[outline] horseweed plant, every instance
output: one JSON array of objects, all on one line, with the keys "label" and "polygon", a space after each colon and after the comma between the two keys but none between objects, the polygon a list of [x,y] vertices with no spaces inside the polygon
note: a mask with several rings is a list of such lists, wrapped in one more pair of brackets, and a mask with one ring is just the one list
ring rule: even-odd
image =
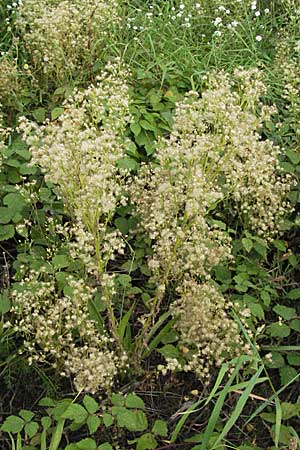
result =
[{"label": "horseweed plant", "polygon": [[[88,277],[78,280],[69,275],[67,292],[63,296],[57,293],[54,280],[47,274],[30,272],[14,294],[16,328],[26,335],[26,347],[32,354],[30,359],[45,360],[51,356],[61,373],[74,375],[77,388],[93,392],[110,385],[117,371],[128,366],[128,357],[125,353],[118,333],[119,325],[116,313],[114,276],[108,264],[119,253],[124,252],[125,244],[119,232],[111,230],[111,222],[118,206],[127,204],[129,195],[139,223],[133,234],[146,233],[152,241],[152,253],[147,261],[157,290],[150,301],[148,314],[139,318],[143,326],[135,338],[133,360],[135,367],[140,363],[152,335],[151,328],[156,322],[170,284],[176,289],[177,298],[169,307],[169,312],[174,318],[182,358],[167,358],[167,365],[161,371],[180,369],[195,372],[199,378],[208,379],[214,365],[219,366],[233,356],[251,352],[248,344],[243,342],[239,329],[231,315],[232,303],[219,292],[211,279],[211,270],[221,262],[232,260],[231,239],[225,225],[214,219],[218,212],[230,202],[234,211],[241,215],[244,228],[272,240],[278,231],[281,219],[290,207],[285,198],[293,182],[292,178],[281,173],[277,160],[279,149],[267,140],[261,140],[259,132],[264,120],[269,120],[275,108],[264,106],[259,98],[266,92],[258,70],[237,70],[232,77],[222,72],[209,75],[203,80],[205,87],[200,98],[192,91],[177,105],[172,132],[157,142],[156,164],[142,166],[138,174],[130,179],[127,171],[119,168],[118,162],[125,154],[127,142],[123,132],[130,120],[128,91],[125,81],[126,71],[118,72],[116,65],[110,65],[96,85],[76,94],[64,104],[65,110],[58,120],[39,126],[22,118],[20,128],[32,154],[32,161],[43,169],[46,179],[54,183],[73,221],[56,230],[69,238],[70,258],[82,260]],[[109,327],[99,333],[95,323],[89,318],[88,307],[95,293],[91,280],[101,289],[102,300],[106,306]],[[248,310],[235,306],[245,326]]]}]

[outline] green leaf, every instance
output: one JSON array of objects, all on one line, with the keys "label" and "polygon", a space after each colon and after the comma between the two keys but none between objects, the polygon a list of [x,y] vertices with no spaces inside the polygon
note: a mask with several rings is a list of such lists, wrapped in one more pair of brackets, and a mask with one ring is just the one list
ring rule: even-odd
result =
[{"label": "green leaf", "polygon": [[85,408],[78,404],[73,404],[72,402],[67,408],[61,416],[61,419],[67,419],[72,420],[76,423],[80,423],[85,421],[88,417],[88,413]]},{"label": "green leaf", "polygon": [[134,393],[130,393],[126,398],[125,402],[125,406],[128,408],[137,408],[144,409],[145,407],[144,401],[138,396]]},{"label": "green leaf", "polygon": [[300,319],[295,319],[291,321],[289,325],[290,325],[290,328],[296,331],[300,331]]},{"label": "green leaf", "polygon": [[21,431],[25,423],[24,420],[17,416],[13,415],[12,415],[5,419],[5,420],[0,429],[4,432],[15,433],[17,433]]},{"label": "green leaf", "polygon": [[296,312],[295,308],[285,307],[287,306],[281,305],[276,305],[273,309],[273,311],[284,319],[286,320],[290,320],[294,317],[296,316]]},{"label": "green leaf", "polygon": [[5,314],[10,311],[11,305],[9,297],[8,290],[6,289],[2,291],[2,292],[0,295],[0,314]]},{"label": "green leaf", "polygon": [[0,207],[0,223],[3,224],[8,224],[12,219],[15,214],[15,211],[12,209],[8,207]]},{"label": "green leaf", "polygon": [[14,237],[15,233],[15,229],[13,225],[9,224],[7,225],[0,225],[0,241],[2,241],[10,239]]},{"label": "green leaf", "polygon": [[124,406],[125,402],[125,399],[123,395],[122,394],[114,393],[111,396],[111,401],[113,405],[118,406]]},{"label": "green leaf", "polygon": [[157,350],[161,353],[165,358],[179,359],[181,355],[180,354],[179,350],[175,346],[170,344],[166,344],[165,346]]},{"label": "green leaf", "polygon": [[295,416],[298,416],[300,411],[300,404],[298,403],[295,404],[287,402],[283,402],[281,403],[282,413],[282,418],[283,420],[287,420]]},{"label": "green leaf", "polygon": [[101,421],[99,417],[94,415],[90,415],[87,419],[87,424],[90,434],[92,434],[96,432],[99,427],[101,423]]},{"label": "green leaf", "polygon": [[44,429],[46,430],[50,428],[52,423],[51,418],[47,416],[46,416],[41,419],[41,423],[43,428]]},{"label": "green leaf", "polygon": [[276,323],[272,323],[267,329],[268,334],[269,334],[273,337],[278,337],[282,338],[287,337],[290,335],[290,330],[289,326],[283,323],[277,322]]},{"label": "green leaf", "polygon": [[273,243],[274,247],[275,247],[280,251],[285,252],[286,250],[286,245],[284,241],[280,240],[274,240]]},{"label": "green leaf", "polygon": [[31,438],[37,434],[39,426],[38,423],[33,421],[33,422],[26,423],[24,428],[25,430],[26,435],[30,438]]},{"label": "green leaf", "polygon": [[285,366],[285,361],[283,357],[280,353],[276,352],[272,352],[272,358],[271,360],[267,359],[265,361],[265,365],[269,368],[279,368]]},{"label": "green leaf", "polygon": [[141,432],[146,430],[148,426],[148,424],[146,416],[144,412],[139,410],[137,411],[126,410],[121,412],[117,415],[117,421],[119,426],[125,428],[130,431],[135,432]]},{"label": "green leaf", "polygon": [[31,421],[31,420],[34,416],[35,415],[32,411],[26,410],[20,410],[18,414],[19,414],[19,416],[27,422]]},{"label": "green leaf", "polygon": [[152,428],[152,432],[163,437],[167,437],[168,435],[168,430],[167,423],[163,420],[157,419],[159,420],[155,420],[155,422]]},{"label": "green leaf", "polygon": [[293,150],[288,149],[284,151],[288,157],[289,158],[293,165],[298,165],[300,161],[300,153]]},{"label": "green leaf", "polygon": [[284,385],[288,384],[293,378],[297,376],[298,373],[296,369],[292,367],[287,365],[279,369],[281,384]]},{"label": "green leaf", "polygon": [[115,225],[121,233],[125,235],[126,234],[128,233],[130,227],[129,225],[129,221],[123,217],[118,217],[120,218],[115,219],[114,223]]},{"label": "green leaf", "polygon": [[247,238],[243,238],[242,240],[242,244],[244,248],[248,253],[252,250],[253,246],[253,241],[251,239]]},{"label": "green leaf", "polygon": [[141,127],[138,122],[137,124],[135,121],[135,123],[131,123],[130,126],[131,131],[133,132],[135,136],[138,136],[141,132]]},{"label": "green leaf", "polygon": [[139,450],[152,450],[156,449],[158,444],[156,440],[152,434],[150,433],[146,433],[138,438],[136,441],[137,445],[136,449]]},{"label": "green leaf", "polygon": [[32,114],[35,120],[40,123],[44,122],[46,117],[46,110],[44,108],[40,107],[32,111]]},{"label": "green leaf", "polygon": [[69,266],[70,262],[67,256],[65,255],[57,255],[53,257],[52,261],[55,269],[60,269],[65,268]]},{"label": "green leaf", "polygon": [[295,300],[300,299],[300,288],[294,288],[296,289],[292,289],[287,295],[287,298],[290,299]]},{"label": "green leaf", "polygon": [[107,442],[102,444],[98,447],[98,450],[113,450],[113,447]]},{"label": "green leaf", "polygon": [[104,427],[110,427],[113,423],[114,422],[113,417],[112,415],[107,413],[103,413],[103,417],[102,417],[104,425],[106,426]]},{"label": "green leaf", "polygon": [[251,313],[254,316],[261,320],[265,319],[264,318],[264,311],[262,307],[259,303],[250,303],[249,306]]},{"label": "green leaf", "polygon": [[21,212],[26,205],[26,203],[24,199],[20,193],[16,192],[11,192],[6,195],[3,199],[3,204],[7,206],[13,211],[16,213]]},{"label": "green leaf", "polygon": [[48,397],[45,397],[41,399],[38,403],[39,406],[50,407],[54,407],[56,406],[56,402],[52,399]]},{"label": "green leaf", "polygon": [[98,409],[99,408],[99,404],[90,396],[89,395],[85,395],[83,399],[83,403],[86,409],[90,414],[94,414]]},{"label": "green leaf", "polygon": [[116,278],[119,284],[124,287],[129,287],[131,284],[131,276],[127,274],[121,274],[116,277]]},{"label": "green leaf", "polygon": [[76,443],[78,449],[83,450],[95,450],[97,446],[97,445],[94,439],[88,438],[86,438]]},{"label": "green leaf", "polygon": [[51,120],[53,120],[53,121],[57,119],[62,113],[63,115],[64,110],[65,109],[61,107],[58,107],[54,108],[51,112]]},{"label": "green leaf", "polygon": [[287,359],[288,363],[292,366],[300,366],[300,353],[296,353],[296,352],[294,353],[288,353],[287,355]]},{"label": "green leaf", "polygon": [[255,242],[254,244],[254,248],[258,254],[262,256],[264,258],[266,258],[267,250],[267,249],[266,245],[259,242]]},{"label": "green leaf", "polygon": [[137,170],[139,166],[137,162],[133,159],[129,157],[123,157],[117,161],[117,166],[119,167],[117,168],[129,170],[127,171]]}]

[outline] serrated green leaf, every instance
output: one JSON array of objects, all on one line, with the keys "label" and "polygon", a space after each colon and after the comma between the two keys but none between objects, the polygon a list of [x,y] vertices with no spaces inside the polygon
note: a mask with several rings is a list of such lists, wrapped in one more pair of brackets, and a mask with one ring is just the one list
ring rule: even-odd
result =
[{"label": "serrated green leaf", "polygon": [[180,354],[179,350],[175,346],[170,344],[166,344],[165,346],[157,350],[160,353],[166,358],[179,359],[181,355]]},{"label": "serrated green leaf", "polygon": [[133,159],[129,157],[123,157],[117,161],[117,164],[118,168],[123,169],[125,169],[129,171],[136,170],[139,168],[138,163]]},{"label": "serrated green leaf", "polygon": [[16,213],[22,211],[23,209],[26,205],[26,203],[24,199],[20,193],[16,192],[11,192],[6,195],[3,199],[3,204],[7,206],[13,211]]},{"label": "serrated green leaf", "polygon": [[137,124],[135,121],[135,123],[131,123],[130,126],[131,131],[133,132],[135,136],[138,136],[141,132],[141,127],[138,122]]},{"label": "serrated green leaf", "polygon": [[46,416],[41,419],[41,421],[42,427],[46,430],[50,428],[52,423],[51,418],[47,416]]},{"label": "serrated green leaf", "polygon": [[117,414],[117,421],[119,426],[125,428],[130,431],[135,432],[141,432],[146,430],[148,426],[148,424],[146,416],[144,412],[139,410],[137,411],[130,410],[126,410]]},{"label": "serrated green leaf", "polygon": [[138,396],[134,393],[130,393],[126,398],[125,402],[125,406],[128,408],[135,408],[144,409],[145,407],[144,401]]},{"label": "serrated green leaf", "polygon": [[55,268],[56,269],[60,269],[65,268],[69,266],[70,262],[67,256],[65,255],[57,255],[53,257],[52,261]]},{"label": "serrated green leaf", "polygon": [[76,423],[80,423],[85,421],[88,417],[88,413],[84,407],[78,404],[73,404],[72,402],[63,413],[61,416],[61,419],[67,419],[72,420]]},{"label": "serrated green leaf", "polygon": [[250,310],[252,315],[256,317],[260,320],[263,320],[264,318],[264,311],[262,307],[259,303],[250,303],[249,306]]},{"label": "serrated green leaf", "polygon": [[118,406],[124,406],[125,402],[125,399],[123,395],[118,393],[113,393],[111,396],[111,401],[113,405]]},{"label": "serrated green leaf", "polygon": [[101,421],[99,417],[94,415],[90,415],[87,419],[87,424],[90,434],[92,434],[96,432],[99,427],[101,423]]},{"label": "serrated green leaf", "polygon": [[153,433],[163,437],[167,437],[168,435],[168,430],[167,423],[163,420],[162,420],[159,419],[155,420],[152,430]]},{"label": "serrated green leaf", "polygon": [[107,442],[106,442],[102,444],[98,447],[98,450],[113,450],[113,447]]},{"label": "serrated green leaf", "polygon": [[24,429],[26,434],[30,439],[37,434],[39,426],[38,423],[33,421],[33,422],[26,423]]},{"label": "serrated green leaf", "polygon": [[0,224],[8,224],[12,219],[15,214],[15,211],[12,209],[8,207],[0,207]]},{"label": "serrated green leaf", "polygon": [[78,449],[83,450],[95,450],[97,446],[97,445],[94,439],[89,438],[85,438],[78,442],[76,444],[78,448]]},{"label": "serrated green leaf", "polygon": [[150,433],[146,433],[138,438],[136,441],[137,446],[136,447],[137,450],[152,450],[156,449],[158,444],[156,440],[152,434]]},{"label": "serrated green leaf", "polygon": [[287,355],[287,359],[288,363],[292,366],[300,366],[300,353],[293,352],[295,353],[288,353]]},{"label": "serrated green leaf", "polygon": [[287,298],[290,299],[295,300],[300,299],[300,288],[294,288],[296,289],[292,289],[287,295]]},{"label": "serrated green leaf", "polygon": [[44,122],[46,117],[46,110],[44,108],[40,107],[32,111],[32,114],[35,120],[40,123]]},{"label": "serrated green leaf", "polygon": [[12,415],[5,419],[5,420],[0,429],[4,432],[15,433],[19,433],[22,429],[25,423],[24,420],[17,416],[13,415]]},{"label": "serrated green leaf", "polygon": [[103,413],[102,420],[103,418],[103,422],[106,427],[110,427],[113,423],[114,422],[113,417],[111,414],[107,413]]},{"label": "serrated green leaf", "polygon": [[38,403],[39,406],[50,407],[54,407],[56,406],[56,402],[52,399],[48,397],[45,397],[41,399]]},{"label": "serrated green leaf", "polygon": [[57,119],[62,113],[63,115],[64,110],[65,109],[61,107],[58,107],[54,108],[51,112],[51,120],[53,120],[53,121]]},{"label": "serrated green leaf", "polygon": [[89,395],[85,395],[83,399],[83,403],[86,409],[90,414],[94,414],[98,409],[99,408],[99,404],[90,396]]},{"label": "serrated green leaf", "polygon": [[288,157],[292,163],[294,165],[298,165],[300,161],[300,153],[290,149],[286,149],[285,152]]},{"label": "serrated green leaf", "polygon": [[14,237],[15,233],[15,230],[14,225],[9,224],[7,225],[0,225],[0,241],[8,240]]},{"label": "serrated green leaf", "polygon": [[242,244],[244,248],[247,252],[248,253],[252,250],[253,246],[253,241],[251,239],[247,238],[243,238],[242,240]]},{"label": "serrated green leaf", "polygon": [[296,316],[296,312],[295,308],[285,307],[287,306],[281,305],[276,305],[273,309],[273,311],[284,319],[286,320],[290,320],[294,317]]},{"label": "serrated green leaf", "polygon": [[19,414],[19,416],[27,422],[28,422],[33,418],[35,414],[31,411],[30,410],[26,410],[22,409],[24,410],[20,410],[18,414]]},{"label": "serrated green leaf", "polygon": [[283,386],[289,383],[293,378],[297,376],[298,373],[296,369],[292,367],[287,365],[279,369],[281,383]]},{"label": "serrated green leaf", "polygon": [[273,337],[278,337],[282,338],[287,337],[290,335],[290,327],[284,323],[276,322],[277,323],[272,323],[267,329],[268,334],[272,336]]}]

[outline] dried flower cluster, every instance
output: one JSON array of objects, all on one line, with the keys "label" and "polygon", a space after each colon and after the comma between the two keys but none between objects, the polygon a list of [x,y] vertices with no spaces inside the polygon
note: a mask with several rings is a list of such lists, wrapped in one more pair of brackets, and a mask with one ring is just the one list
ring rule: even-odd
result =
[{"label": "dried flower cluster", "polygon": [[[184,101],[177,105],[174,124],[170,137],[160,141],[157,150],[158,165],[151,168],[145,166],[130,189],[132,202],[135,204],[141,227],[153,241],[153,254],[148,261],[158,287],[156,296],[152,302],[152,314],[158,311],[166,285],[172,280],[179,284],[181,297],[172,307],[172,312],[178,319],[177,327],[184,342],[197,349],[193,360],[188,367],[205,376],[209,371],[210,364],[223,362],[226,357],[245,351],[236,324],[227,314],[229,305],[213,287],[205,283],[210,277],[211,269],[223,260],[231,258],[230,239],[226,230],[221,229],[217,221],[212,220],[212,213],[218,210],[222,202],[232,202],[237,214],[241,215],[245,228],[270,239],[277,231],[280,220],[288,208],[285,198],[292,184],[292,180],[280,172],[277,156],[279,151],[269,140],[261,140],[259,132],[264,120],[269,119],[275,108],[261,105],[260,97],[266,91],[258,70],[236,70],[233,78],[224,73],[212,74],[206,80],[206,88],[199,99],[196,93],[191,92]],[[146,323],[150,327],[150,319]]]},{"label": "dried flower cluster", "polygon": [[30,353],[29,361],[50,362],[64,375],[72,375],[77,389],[92,392],[98,391],[99,387],[108,388],[112,383],[113,379],[117,372],[126,363],[126,355],[116,355],[110,348],[112,341],[104,332],[100,335],[94,323],[89,319],[88,306],[94,295],[93,289],[89,288],[83,280],[68,279],[68,295],[58,295],[55,280],[43,281],[38,280],[38,275],[32,272],[19,283],[17,289],[13,290],[14,312],[16,320],[15,330],[21,332],[26,336],[24,344],[26,351]]},{"label": "dried flower cluster", "polygon": [[[30,148],[33,164],[38,164],[45,173],[45,178],[56,185],[58,194],[62,197],[73,223],[55,227],[57,232],[69,243],[69,254],[72,259],[82,259],[87,273],[95,277],[107,308],[110,330],[113,336],[117,340],[117,324],[114,314],[113,297],[115,293],[113,276],[107,273],[107,262],[114,258],[115,252],[123,252],[124,244],[120,233],[108,227],[117,207],[127,202],[124,196],[124,182],[127,172],[118,168],[117,161],[125,155],[126,141],[123,134],[129,118],[128,91],[124,78],[127,71],[119,71],[118,65],[109,65],[96,86],[92,86],[82,92],[77,91],[64,105],[65,110],[58,120],[40,126],[22,118],[19,127]],[[79,279],[75,297],[62,298],[55,294],[53,284],[50,289],[51,299],[46,301],[44,309],[38,299],[42,297],[42,293],[26,300],[24,294],[16,299],[20,304],[25,300],[28,306],[24,307],[19,325],[24,333],[23,325],[24,319],[33,325],[29,332],[44,354],[52,350],[49,346],[49,333],[55,335],[54,348],[62,337],[64,342],[56,357],[65,360],[65,371],[74,375],[77,386],[92,391],[106,387],[116,373],[117,367],[124,365],[125,357],[117,342],[114,354],[101,348],[106,342],[105,336],[98,337],[94,325],[89,322],[86,306],[92,294],[88,289],[83,289],[84,281]],[[78,329],[82,345],[76,345],[73,332],[68,334],[63,328],[73,330]],[[59,320],[50,324],[50,318],[59,316],[63,313],[63,325],[59,324]],[[47,330],[41,328],[42,323],[50,325]],[[30,289],[27,295],[31,295]]]},{"label": "dried flower cluster", "polygon": [[[179,319],[175,324],[175,328],[179,333],[179,343],[184,355],[187,360],[184,364],[179,363],[176,365],[185,371],[194,371],[202,379],[209,378],[213,366],[219,367],[222,363],[242,354],[246,354],[251,352],[250,346],[242,341],[238,324],[230,315],[230,310],[233,306],[231,302],[227,301],[217,289],[212,285],[208,283],[200,284],[193,280],[185,280],[181,286],[177,289],[180,298],[171,305],[172,314]],[[172,360],[167,362],[172,366],[176,363]],[[247,316],[247,311],[245,310],[240,313]]]},{"label": "dried flower cluster", "polygon": [[118,20],[118,2],[114,0],[63,0],[48,1],[44,0],[25,0],[18,8],[18,17],[16,21],[16,26],[22,34],[22,38],[35,72],[44,72],[56,79],[71,77],[75,70],[79,73],[82,68],[94,63],[95,55],[103,48],[110,24]]}]

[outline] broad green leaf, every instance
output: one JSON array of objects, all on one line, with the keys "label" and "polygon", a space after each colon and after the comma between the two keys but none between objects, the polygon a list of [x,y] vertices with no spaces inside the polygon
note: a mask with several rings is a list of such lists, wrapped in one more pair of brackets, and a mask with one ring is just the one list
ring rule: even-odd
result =
[{"label": "broad green leaf", "polygon": [[39,426],[38,423],[33,421],[33,422],[26,423],[24,428],[25,432],[29,438],[31,438],[37,434]]},{"label": "broad green leaf", "polygon": [[166,344],[165,346],[159,349],[158,348],[158,352],[162,354],[165,358],[179,359],[181,355],[180,356],[180,351],[175,346],[170,344]]},{"label": "broad green leaf", "polygon": [[76,423],[80,423],[85,421],[88,417],[88,413],[85,408],[78,404],[73,404],[72,402],[63,413],[61,416],[62,419],[67,419],[72,420]]},{"label": "broad green leaf", "polygon": [[41,421],[42,427],[46,430],[50,428],[52,423],[51,418],[47,416],[46,416],[41,419]]},{"label": "broad green leaf", "polygon": [[139,166],[137,162],[133,159],[129,157],[123,157],[117,161],[117,164],[118,168],[128,170],[128,171],[137,170]]},{"label": "broad green leaf", "polygon": [[290,335],[290,331],[291,331],[288,325],[285,324],[280,322],[275,322],[277,323],[272,323],[271,325],[267,327],[267,332],[273,337],[278,337],[282,338],[287,337]]},{"label": "broad green leaf", "polygon": [[283,305],[276,305],[273,309],[273,311],[284,319],[287,320],[291,320],[292,318],[296,316],[296,312],[295,308],[291,308]]},{"label": "broad green leaf", "polygon": [[8,290],[6,289],[1,292],[0,294],[0,314],[5,314],[10,311],[11,305],[11,303],[9,297]]},{"label": "broad green leaf", "polygon": [[7,206],[16,213],[22,211],[22,210],[26,205],[26,203],[24,199],[20,193],[16,192],[12,192],[8,194],[3,198],[3,204]]},{"label": "broad green leaf", "polygon": [[152,434],[151,433],[147,433],[141,436],[136,440],[137,446],[136,445],[136,450],[152,450],[156,449],[158,444],[156,440]]},{"label": "broad green leaf", "polygon": [[129,431],[136,432],[141,432],[146,430],[148,426],[148,424],[146,416],[144,412],[139,410],[137,411],[125,410],[125,411],[117,415],[117,421],[119,426],[128,429]]},{"label": "broad green leaf", "polygon": [[90,414],[94,414],[98,409],[99,408],[99,404],[90,396],[89,395],[85,395],[83,399],[83,403],[86,409]]},{"label": "broad green leaf", "polygon": [[46,110],[44,108],[40,107],[32,111],[32,114],[35,120],[40,123],[44,122],[46,117]]},{"label": "broad green leaf", "polygon": [[15,211],[12,209],[8,207],[0,207],[0,223],[3,224],[7,224],[11,221],[15,214]]},{"label": "broad green leaf", "polygon": [[56,402],[52,399],[49,397],[45,397],[41,399],[38,403],[39,406],[50,407],[54,407],[56,406]]},{"label": "broad green leaf", "polygon": [[133,132],[135,136],[138,136],[141,132],[141,125],[140,127],[139,123],[135,122],[135,123],[130,124],[130,128],[132,132]]},{"label": "broad green leaf", "polygon": [[8,240],[9,239],[13,238],[15,234],[15,230],[14,225],[9,224],[7,225],[0,225],[0,241]]},{"label": "broad green leaf", "polygon": [[298,403],[293,404],[293,403],[286,402],[282,402],[281,404],[282,412],[282,418],[283,420],[287,420],[291,418],[291,417],[298,416],[300,411],[300,404]]},{"label": "broad green leaf", "polygon": [[125,399],[123,395],[118,393],[113,393],[111,396],[111,401],[113,405],[118,406],[124,406],[125,402]]},{"label": "broad green leaf", "polygon": [[90,415],[87,419],[87,424],[90,434],[92,434],[96,432],[99,427],[101,423],[101,421],[99,417],[94,415]]},{"label": "broad green leaf", "polygon": [[252,250],[253,246],[253,241],[251,239],[247,238],[243,238],[242,240],[242,244],[244,248],[247,252],[248,253]]},{"label": "broad green leaf", "polygon": [[35,414],[31,411],[27,410],[22,409],[24,410],[20,410],[18,414],[19,414],[19,416],[27,422],[28,422],[33,418]]},{"label": "broad green leaf", "polygon": [[103,422],[105,426],[106,427],[110,427],[113,423],[114,422],[113,417],[112,415],[107,413],[103,413],[102,420],[103,418]]},{"label": "broad green leaf", "polygon": [[118,217],[120,218],[115,219],[114,223],[115,225],[121,233],[125,235],[126,234],[128,233],[130,227],[129,226],[129,221],[123,217]]},{"label": "broad green leaf", "polygon": [[56,269],[60,269],[65,268],[69,266],[70,262],[67,256],[65,255],[57,255],[53,257],[52,261],[55,268]]},{"label": "broad green leaf", "polygon": [[259,303],[252,303],[248,305],[250,309],[252,315],[256,317],[260,320],[263,320],[264,318],[264,311],[262,307]]},{"label": "broad green leaf", "polygon": [[294,288],[296,289],[292,289],[287,295],[288,300],[289,299],[296,300],[300,299],[300,288]]},{"label": "broad green leaf", "polygon": [[152,432],[163,437],[167,437],[168,435],[168,430],[167,423],[163,420],[158,419],[158,420],[155,421],[153,426],[152,428]]},{"label": "broad green leaf", "polygon": [[292,163],[294,165],[298,165],[300,161],[300,153],[290,149],[286,149],[285,152],[288,157]]},{"label": "broad green leaf", "polygon": [[290,365],[295,366],[300,366],[300,353],[288,353],[287,356],[287,360]]},{"label": "broad green leaf", "polygon": [[126,398],[125,402],[125,406],[128,408],[135,408],[144,409],[145,407],[144,401],[138,396],[134,393],[130,393]]},{"label": "broad green leaf", "polygon": [[289,325],[291,329],[295,330],[296,331],[300,331],[300,319],[295,319],[291,321]]},{"label": "broad green leaf", "polygon": [[98,447],[98,450],[113,450],[113,447],[107,442],[102,444]]},{"label": "broad green leaf", "polygon": [[76,444],[78,448],[78,449],[83,450],[96,450],[97,445],[94,439],[89,438],[85,438],[78,442]]},{"label": "broad green leaf", "polygon": [[285,365],[285,361],[283,357],[280,353],[276,352],[272,352],[272,359],[270,360],[265,359],[265,365],[269,368],[279,368],[284,366]]},{"label": "broad green leaf", "polygon": [[13,415],[12,415],[5,419],[5,420],[0,429],[4,432],[17,433],[21,431],[25,423],[24,420],[17,416]]},{"label": "broad green leaf", "polygon": [[287,384],[294,378],[298,375],[298,371],[295,368],[288,365],[285,366],[279,369],[281,383],[283,386]]},{"label": "broad green leaf", "polygon": [[65,109],[61,107],[58,107],[54,108],[51,112],[51,120],[53,120],[53,121],[57,119],[62,113],[63,115],[64,110]]}]

